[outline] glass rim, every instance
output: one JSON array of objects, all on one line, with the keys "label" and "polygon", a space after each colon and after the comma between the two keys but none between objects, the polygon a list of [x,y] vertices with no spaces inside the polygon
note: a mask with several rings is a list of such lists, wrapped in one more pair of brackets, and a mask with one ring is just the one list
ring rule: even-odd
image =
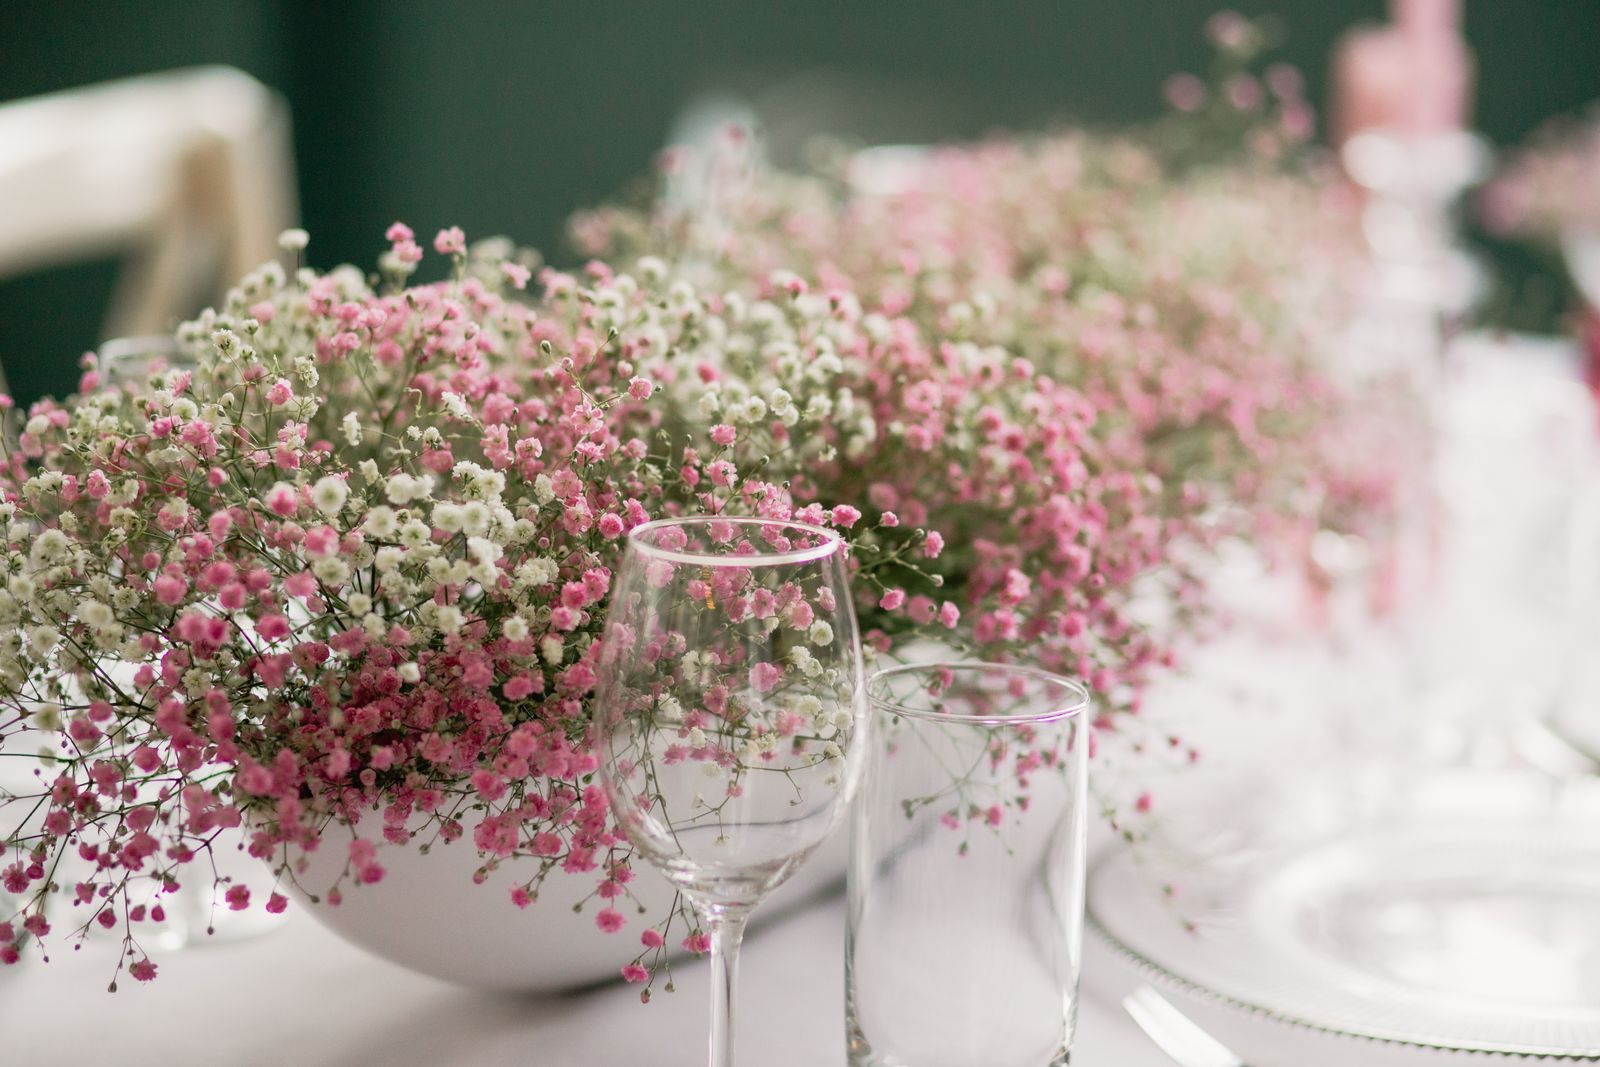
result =
[{"label": "glass rim", "polygon": [[[731,566],[748,567],[793,564],[822,560],[841,552],[845,543],[843,537],[833,530],[803,522],[748,516],[695,515],[652,520],[628,530],[628,549],[649,557],[672,562],[705,566]],[[777,551],[758,551],[744,555],[727,552],[705,552],[665,548],[644,542],[641,537],[649,532],[670,528],[709,525],[714,522],[724,522],[739,526],[773,526],[804,533],[821,538],[823,543],[806,548]]]},{"label": "glass rim", "polygon": [[[1087,686],[1076,680],[1041,669],[1024,665],[966,660],[901,664],[876,670],[867,677],[864,688],[868,702],[872,707],[923,721],[970,723],[984,725],[1017,725],[1058,723],[1083,716],[1091,705],[1092,695]],[[953,673],[998,673],[1026,678],[1062,692],[1061,702],[1050,701],[1042,711],[1012,714],[956,715],[945,712],[912,707],[880,695],[885,680],[904,675],[923,674],[946,669]]]}]

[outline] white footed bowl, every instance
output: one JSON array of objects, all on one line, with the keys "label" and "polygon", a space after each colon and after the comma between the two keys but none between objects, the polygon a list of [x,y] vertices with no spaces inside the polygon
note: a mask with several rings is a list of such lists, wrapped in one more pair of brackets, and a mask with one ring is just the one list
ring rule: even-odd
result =
[{"label": "white footed bowl", "polygon": [[[310,864],[291,893],[317,921],[349,942],[400,966],[449,982],[488,991],[560,992],[615,979],[640,948],[639,935],[646,925],[665,915],[673,900],[674,889],[640,857],[630,889],[649,910],[644,916],[626,898],[615,905],[629,921],[619,933],[605,934],[594,925],[600,901],[591,899],[579,914],[572,907],[592,893],[599,879],[592,873],[572,875],[556,870],[546,880],[537,902],[522,910],[511,903],[510,890],[525,876],[523,863],[509,861],[480,885],[471,880],[480,862],[469,828],[463,838],[450,845],[436,843],[426,856],[413,847],[380,846],[378,859],[387,872],[377,884],[344,886],[341,904],[311,903],[307,893],[320,893],[335,882],[348,854],[337,830],[322,847],[306,856]],[[849,835],[841,829],[758,908],[752,922],[753,929],[840,885],[847,865]],[[671,942],[682,939],[676,924]]]}]

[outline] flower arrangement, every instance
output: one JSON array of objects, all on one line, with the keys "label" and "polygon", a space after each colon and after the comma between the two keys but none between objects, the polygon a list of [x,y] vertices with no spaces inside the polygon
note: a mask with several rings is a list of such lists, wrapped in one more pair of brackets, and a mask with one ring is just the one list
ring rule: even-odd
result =
[{"label": "flower arrangement", "polygon": [[[120,930],[129,974],[148,981],[158,970],[139,942],[179,882],[212,876],[203,860],[224,831],[243,829],[251,851],[292,884],[312,849],[342,850],[343,875],[306,891],[336,904],[348,887],[384,878],[381,844],[421,848],[466,837],[488,870],[516,865],[515,905],[532,905],[548,877],[592,878],[595,925],[621,931],[634,861],[595,778],[594,689],[613,570],[626,532],[652,518],[712,514],[804,522],[845,536],[867,644],[883,653],[929,638],[998,658],[1024,657],[1089,681],[1114,724],[1206,614],[1202,559],[1220,539],[1245,532],[1303,546],[1321,524],[1357,516],[1385,487],[1338,448],[1348,399],[1319,366],[1317,341],[1336,316],[1348,250],[1324,188],[1259,167],[1175,177],[1139,142],[1075,135],[935,151],[898,191],[866,191],[850,168],[808,177],[764,174],[724,190],[717,213],[610,209],[577,219],[576,230],[598,258],[574,274],[543,269],[508,245],[441,231],[432,247],[451,264],[446,281],[415,283],[422,246],[397,223],[377,273],[263,267],[178,335],[187,359],[132,385],[109,382],[91,355],[76,399],[34,404],[0,463],[5,583],[0,592],[0,748],[41,760],[35,786],[10,795],[0,885],[22,908],[0,919],[0,962],[12,963],[69,911],[71,927]],[[623,975],[648,983],[674,939],[703,952],[707,939],[681,907],[641,931]],[[751,606],[794,647],[779,669],[800,669],[818,619],[776,599]],[[225,883],[228,907],[282,910],[287,898]]]},{"label": "flower arrangement", "polygon": [[[1340,367],[1344,329],[1367,276],[1347,192],[1315,166],[1283,166],[1282,143],[1224,166],[1203,165],[1184,149],[1173,162],[1142,137],[1068,134],[842,157],[813,173],[785,175],[749,157],[750,139],[735,131],[700,159],[674,154],[663,162],[665,192],[642,209],[613,205],[575,217],[572,237],[586,253],[606,257],[658,254],[708,285],[759,297],[802,276],[856,296],[873,314],[894,317],[922,338],[947,338],[942,351],[1011,362],[1020,388],[1082,404],[1070,437],[1096,479],[1089,496],[1117,505],[1086,541],[1108,569],[1090,604],[1078,565],[1054,554],[1061,530],[1015,524],[1011,498],[922,493],[918,521],[964,534],[937,571],[948,588],[1013,592],[1017,597],[964,602],[976,650],[991,657],[1024,654],[1049,667],[1094,680],[1097,694],[1119,707],[1136,707],[1147,671],[1206,615],[1204,581],[1188,567],[1221,539],[1242,534],[1317,573],[1309,546],[1320,528],[1377,534],[1397,489],[1392,468],[1372,446],[1394,401]],[[861,472],[908,471],[923,485],[938,480],[940,467],[918,468],[919,413],[951,411],[974,386],[952,367],[888,367],[920,378],[917,394],[890,397],[873,411],[892,428],[826,479],[843,485]],[[1120,657],[1087,659],[1069,638],[1081,627],[1096,635],[1131,631]],[[1062,423],[1041,412],[1004,431],[1026,439]],[[975,472],[982,485],[1015,481],[1003,465]],[[929,402],[922,395],[948,379],[950,392]],[[678,185],[712,189],[698,198],[679,195]]]},{"label": "flower arrangement", "polygon": [[1521,235],[1552,242],[1571,232],[1600,232],[1600,196],[1595,195],[1600,183],[1600,109],[1591,109],[1595,112],[1585,117],[1568,116],[1546,123],[1524,147],[1515,152],[1496,178],[1481,194],[1481,210],[1488,228],[1495,233]]},{"label": "flower arrangement", "polygon": [[[14,636],[0,650],[6,748],[39,747],[39,786],[12,798],[35,811],[8,839],[0,879],[25,907],[0,929],[0,959],[15,961],[23,936],[49,934],[45,905],[58,889],[89,925],[123,930],[130,974],[147,980],[157,969],[137,945],[143,925],[163,921],[162,900],[225,829],[246,826],[252,852],[293,877],[295,849],[346,848],[344,876],[323,895],[384,876],[376,840],[329,832],[378,807],[389,842],[471,839],[489,866],[520,859],[529,873],[514,897],[526,906],[554,871],[595,877],[599,926],[618,929],[632,867],[593,778],[588,730],[599,626],[621,535],[650,516],[704,511],[791,518],[844,531],[880,646],[894,636],[956,629],[963,607],[938,592],[947,535],[925,523],[931,489],[974,502],[972,528],[1005,539],[993,516],[1005,514],[1069,570],[1044,582],[1081,585],[1082,612],[1050,620],[1092,674],[1158,654],[1136,626],[1099,602],[1159,559],[1160,527],[1139,520],[1137,481],[1092,457],[1089,402],[999,351],[927,337],[906,319],[864,312],[854,295],[778,277],[768,300],[703,293],[650,259],[629,275],[593,263],[581,277],[545,271],[537,304],[506,299],[505,288],[527,284],[529,268],[497,249],[470,257],[457,230],[434,243],[456,266],[450,282],[403,287],[421,252],[407,229],[395,226],[379,287],[354,270],[284,272],[270,265],[242,282],[222,308],[179,331],[194,364],[131,387],[106,387],[91,356],[75,401],[36,403],[5,459],[6,584],[0,606]],[[984,602],[990,639],[1021,642],[1038,624],[1017,612],[1033,586],[1015,544],[987,539],[961,551],[988,560],[963,600]],[[918,420],[893,434],[899,463],[875,477],[860,472],[896,410]],[[229,887],[229,907],[251,907],[247,888]],[[663,935],[650,930],[643,944],[659,958]]]}]

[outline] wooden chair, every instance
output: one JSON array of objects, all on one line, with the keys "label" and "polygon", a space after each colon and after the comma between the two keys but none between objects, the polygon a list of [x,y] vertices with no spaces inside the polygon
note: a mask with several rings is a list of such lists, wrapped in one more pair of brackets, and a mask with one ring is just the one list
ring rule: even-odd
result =
[{"label": "wooden chair", "polygon": [[92,257],[123,256],[102,330],[102,338],[164,332],[220,295],[229,283],[277,254],[276,236],[297,219],[288,109],[281,97],[241,71],[223,67],[206,67],[142,76],[0,105],[0,279]]}]

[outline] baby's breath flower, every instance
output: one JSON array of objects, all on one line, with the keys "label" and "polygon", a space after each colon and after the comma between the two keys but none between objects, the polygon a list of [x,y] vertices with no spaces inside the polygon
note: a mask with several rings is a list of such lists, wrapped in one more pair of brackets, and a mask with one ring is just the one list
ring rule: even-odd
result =
[{"label": "baby's breath flower", "polygon": [[344,478],[334,475],[328,475],[318,480],[312,487],[311,499],[314,506],[327,517],[336,516],[343,508],[348,498],[348,488]]}]

